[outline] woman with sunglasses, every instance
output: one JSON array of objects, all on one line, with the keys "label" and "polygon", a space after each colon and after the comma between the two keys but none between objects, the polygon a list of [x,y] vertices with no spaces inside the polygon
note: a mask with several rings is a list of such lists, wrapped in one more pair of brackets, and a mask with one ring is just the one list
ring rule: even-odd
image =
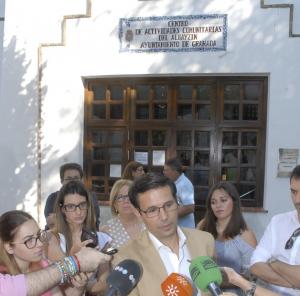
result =
[{"label": "woman with sunglasses", "polygon": [[[36,222],[31,215],[25,212],[15,210],[4,213],[0,218],[0,270],[1,274],[7,274],[12,275],[25,274],[45,268],[50,264],[44,255],[44,247],[48,240],[48,235],[46,231],[40,230]],[[71,282],[79,288],[69,287],[61,291],[59,285],[42,294],[44,296],[57,295],[82,295],[84,286],[80,281],[81,277],[80,276],[78,282]]]},{"label": "woman with sunglasses", "polygon": [[[95,213],[92,200],[82,182],[78,181],[70,181],[61,188],[58,194],[55,206],[56,222],[56,228],[53,232],[54,234],[53,239],[50,240],[48,249],[48,253],[50,260],[59,260],[65,256],[72,255],[80,250],[81,247],[88,246],[92,243],[92,247],[96,247],[101,251],[109,246],[112,239],[108,234],[96,231],[95,222]],[[97,283],[94,277],[93,282],[89,280],[88,289],[94,292],[93,285]],[[88,237],[83,237],[87,232],[90,236]],[[100,290],[104,288],[100,282]]]},{"label": "woman with sunglasses", "polygon": [[113,239],[111,243],[112,247],[118,248],[128,241],[131,238],[135,238],[141,231],[145,229],[144,225],[138,216],[135,209],[129,200],[128,194],[129,188],[133,183],[131,180],[121,179],[115,182],[111,190],[110,197],[110,205],[111,211],[113,218],[107,221],[107,225],[103,226],[102,229],[108,233]]}]

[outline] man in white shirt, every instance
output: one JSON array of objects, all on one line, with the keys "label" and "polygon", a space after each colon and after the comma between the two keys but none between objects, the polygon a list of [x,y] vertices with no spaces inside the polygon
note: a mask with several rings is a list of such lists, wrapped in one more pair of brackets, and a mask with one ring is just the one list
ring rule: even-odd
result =
[{"label": "man in white shirt", "polygon": [[[135,180],[129,192],[130,200],[144,223],[147,228],[138,237],[129,241],[129,243],[121,247],[119,251],[114,257],[113,264],[116,264],[125,259],[131,259],[135,260],[141,264],[143,268],[143,275],[137,286],[129,295],[132,296],[158,296],[163,295],[161,288],[161,284],[171,273],[175,272],[190,278],[189,270],[190,260],[200,256],[214,256],[214,240],[211,234],[198,230],[178,227],[178,206],[176,196],[176,188],[173,182],[166,177],[158,174],[146,174]],[[209,295],[199,291],[197,295]]]},{"label": "man in white shirt", "polygon": [[194,195],[194,189],[193,185],[189,179],[185,175],[182,170],[182,164],[177,158],[173,158],[166,161],[164,167],[163,173],[167,177],[172,181],[173,181],[176,187],[177,191],[177,197],[179,205],[178,213],[179,215],[179,223],[178,221],[179,226],[191,228],[195,228],[194,212],[195,208]]},{"label": "man in white shirt", "polygon": [[300,258],[300,164],[294,168],[294,169],[290,177],[290,187],[292,200],[296,210],[274,216],[264,232],[264,234],[256,248],[251,259],[251,272],[258,277],[269,284],[272,289],[283,295],[300,295],[300,284],[299,275],[295,276],[295,267],[299,272]]}]

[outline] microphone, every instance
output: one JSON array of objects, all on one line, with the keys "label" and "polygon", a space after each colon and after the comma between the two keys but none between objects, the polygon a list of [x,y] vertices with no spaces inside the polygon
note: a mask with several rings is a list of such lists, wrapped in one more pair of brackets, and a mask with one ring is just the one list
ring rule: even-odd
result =
[{"label": "microphone", "polygon": [[161,284],[161,288],[164,296],[193,296],[193,288],[190,282],[183,276],[177,273],[171,273]]},{"label": "microphone", "polygon": [[108,291],[106,292],[105,296],[111,296],[115,295],[122,296],[127,296],[136,285],[139,281],[142,275],[142,267],[139,263],[131,259],[127,259],[122,261],[117,265],[115,267],[112,271],[108,277],[106,281],[109,287]]},{"label": "microphone", "polygon": [[219,286],[222,282],[222,276],[220,271],[217,265],[210,257],[206,256],[200,256],[194,259],[193,259],[190,265],[189,270],[192,279],[195,284],[201,291],[206,292],[210,291],[213,296],[218,296],[223,294]]}]

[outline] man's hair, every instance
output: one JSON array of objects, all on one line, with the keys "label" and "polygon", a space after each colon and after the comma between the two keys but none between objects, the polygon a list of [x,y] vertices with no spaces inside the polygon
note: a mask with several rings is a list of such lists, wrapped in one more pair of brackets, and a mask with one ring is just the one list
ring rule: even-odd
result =
[{"label": "man's hair", "polygon": [[63,164],[60,168],[60,177],[61,181],[63,181],[65,172],[67,170],[77,170],[79,172],[81,179],[83,176],[83,171],[81,165],[80,165],[77,163],[67,163]]},{"label": "man's hair", "polygon": [[291,173],[290,178],[290,182],[292,179],[293,178],[297,180],[300,179],[300,165],[297,165],[293,170]]},{"label": "man's hair", "polygon": [[169,166],[172,170],[177,171],[180,175],[183,171],[182,168],[182,164],[180,160],[177,158],[173,158],[166,160],[165,165]]},{"label": "man's hair", "polygon": [[135,180],[129,190],[128,194],[131,202],[135,208],[140,209],[139,204],[138,198],[139,194],[144,193],[150,190],[164,187],[168,186],[170,188],[172,195],[177,203],[176,192],[176,187],[174,183],[168,178],[161,174],[157,173],[148,173],[144,175]]}]

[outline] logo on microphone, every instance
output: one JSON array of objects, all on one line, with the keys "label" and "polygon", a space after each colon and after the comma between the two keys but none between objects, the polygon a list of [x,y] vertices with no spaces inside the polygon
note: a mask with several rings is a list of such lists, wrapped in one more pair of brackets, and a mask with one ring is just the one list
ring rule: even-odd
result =
[{"label": "logo on microphone", "polygon": [[179,292],[180,292],[177,286],[176,286],[172,284],[171,284],[169,285],[168,285],[166,290],[164,290],[168,293],[165,295],[170,296],[179,296]]}]

